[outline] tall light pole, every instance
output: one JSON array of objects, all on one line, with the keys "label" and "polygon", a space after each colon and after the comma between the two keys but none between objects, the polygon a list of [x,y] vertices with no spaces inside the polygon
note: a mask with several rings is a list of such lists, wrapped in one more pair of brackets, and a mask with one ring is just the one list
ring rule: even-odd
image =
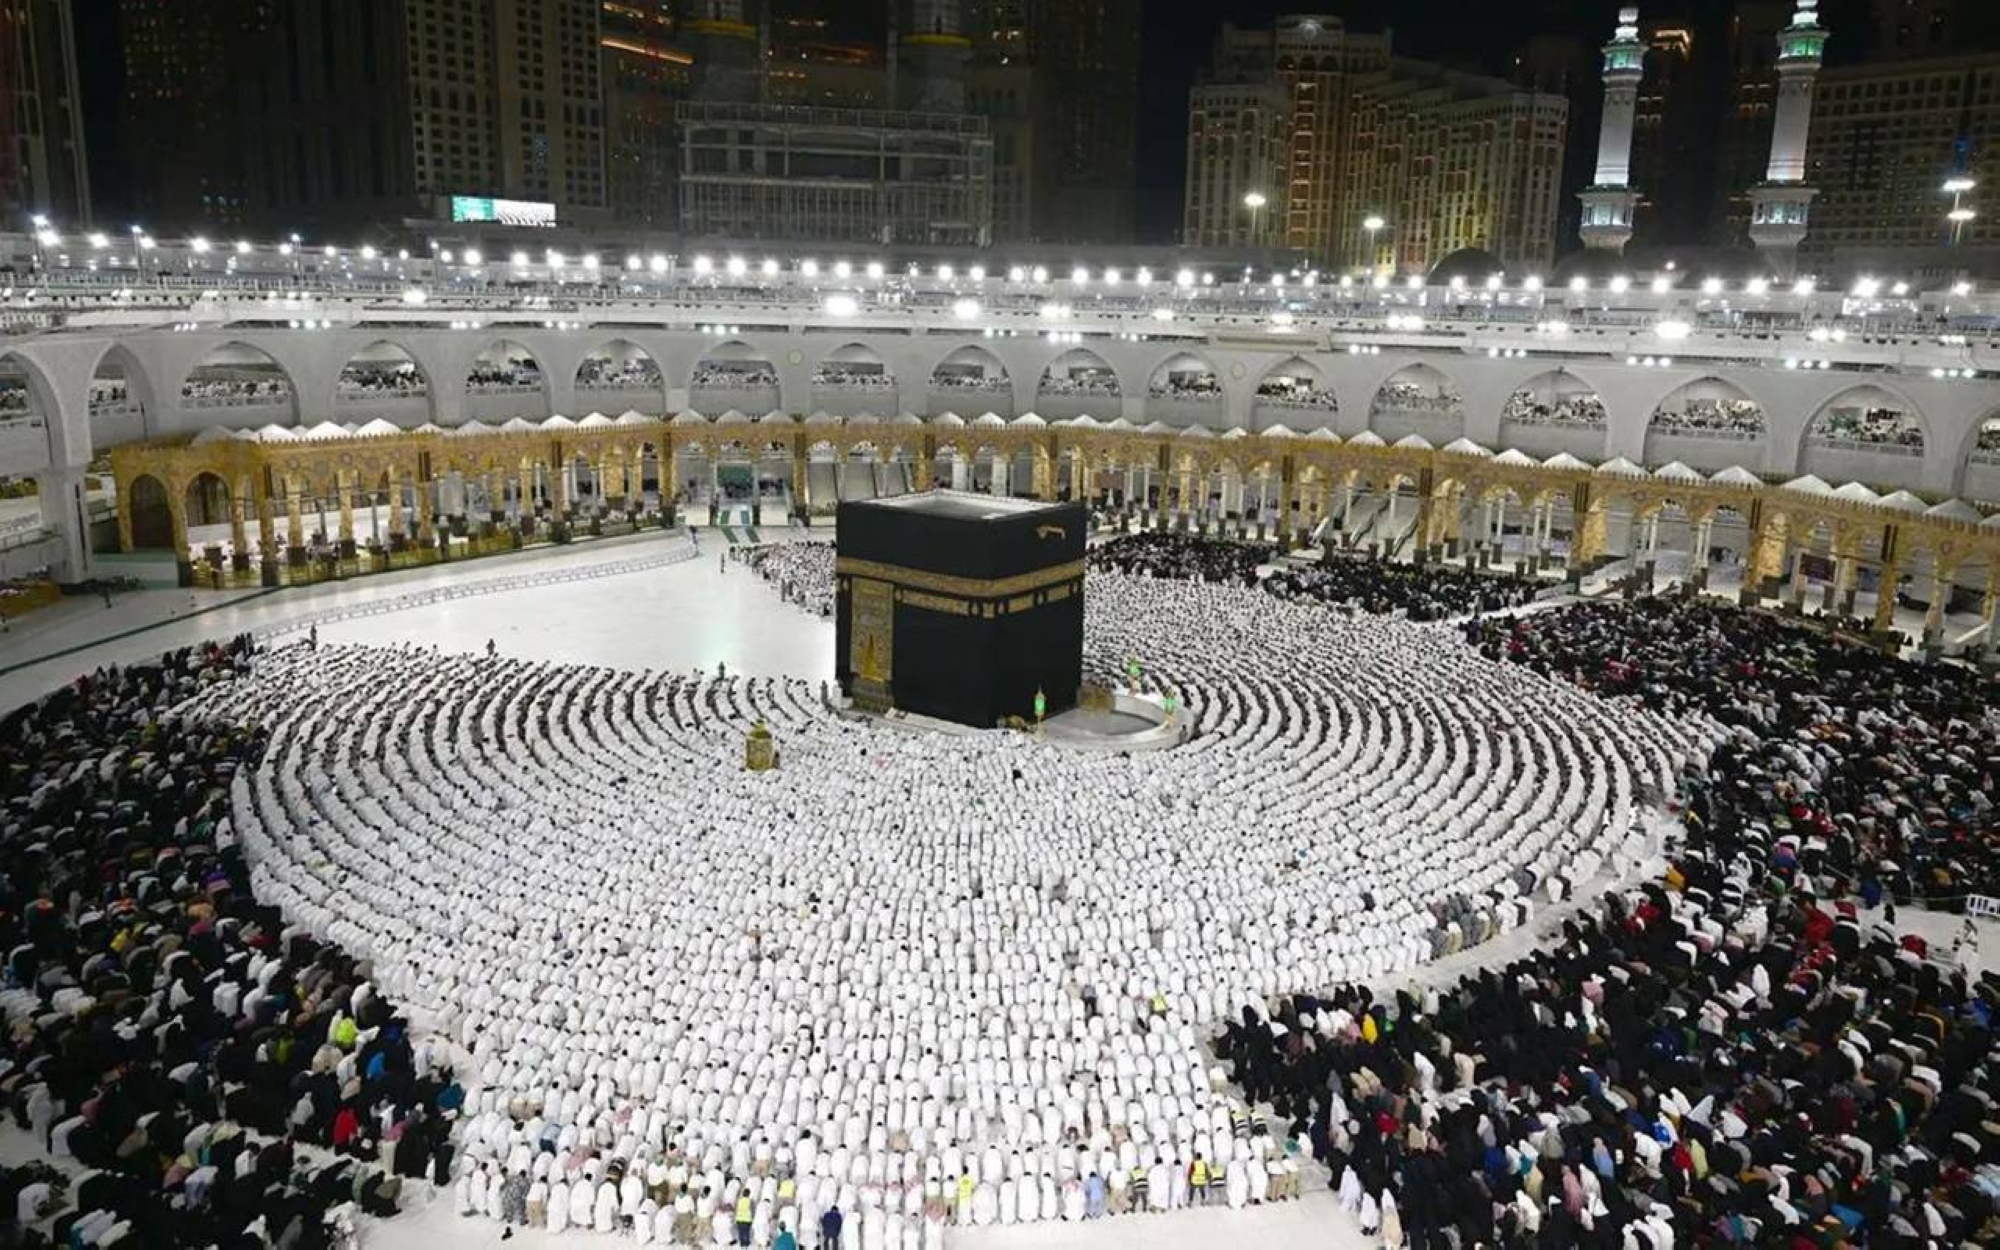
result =
[{"label": "tall light pole", "polygon": [[1954,248],[1960,245],[1964,227],[1977,216],[1976,212],[1962,203],[1962,197],[1977,186],[1976,179],[1963,175],[1957,175],[1947,180],[1943,185],[1943,190],[1952,196],[1952,205],[1946,216],[1951,225],[1951,244]]},{"label": "tall light pole", "polygon": [[1268,202],[1267,198],[1262,192],[1253,190],[1247,193],[1243,198],[1244,205],[1250,210],[1251,216],[1250,242],[1253,247],[1257,246],[1259,241],[1259,227],[1261,211]]},{"label": "tall light pole", "polygon": [[1368,270],[1372,276],[1377,270],[1379,265],[1378,234],[1386,225],[1385,219],[1378,214],[1370,214],[1364,220],[1362,225],[1368,236]]},{"label": "tall light pole", "polygon": [[53,229],[48,216],[37,214],[32,219],[36,242],[36,258],[38,272],[46,272],[48,265],[46,252],[48,248],[55,246],[60,237]]}]

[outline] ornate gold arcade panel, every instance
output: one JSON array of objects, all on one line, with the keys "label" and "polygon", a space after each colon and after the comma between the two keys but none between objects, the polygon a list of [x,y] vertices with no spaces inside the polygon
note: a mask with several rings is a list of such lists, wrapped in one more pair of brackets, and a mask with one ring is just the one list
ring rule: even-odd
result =
[{"label": "ornate gold arcade panel", "polygon": [[[1763,484],[1739,473],[1731,481],[1667,479],[1644,474],[1536,464],[1479,453],[1346,442],[1330,434],[1218,434],[1198,427],[1171,433],[1067,426],[981,428],[939,419],[921,424],[856,419],[834,424],[745,425],[680,418],[598,428],[499,432],[470,437],[429,430],[396,435],[266,443],[231,439],[130,444],[112,450],[122,548],[174,550],[186,567],[209,554],[189,541],[192,526],[229,535],[230,562],[251,577],[259,567],[292,580],[292,565],[312,543],[384,552],[384,562],[440,558],[447,534],[459,543],[510,545],[639,515],[670,522],[683,457],[790,460],[795,503],[804,508],[807,464],[816,459],[906,462],[920,491],[946,466],[992,457],[1027,458],[1033,500],[1069,499],[1146,514],[1156,524],[1195,526],[1220,519],[1216,499],[1252,493],[1276,504],[1273,537],[1289,545],[1325,522],[1344,528],[1359,498],[1389,502],[1387,521],[1411,536],[1405,555],[1477,544],[1466,519],[1483,510],[1529,536],[1531,547],[1584,569],[1611,556],[1608,516],[1630,516],[1635,544],[1669,511],[1685,517],[1697,552],[1706,553],[1718,518],[1729,513],[1748,525],[1747,571],[1758,590],[1781,592],[1807,552],[1834,563],[1837,583],[1851,591],[1865,567],[1885,581],[1911,575],[1984,585],[1990,611],[2000,564],[2000,532],[1963,507],[1930,513]],[[357,524],[356,511],[372,503],[389,518],[381,538]],[[910,584],[899,592],[949,596]]]}]

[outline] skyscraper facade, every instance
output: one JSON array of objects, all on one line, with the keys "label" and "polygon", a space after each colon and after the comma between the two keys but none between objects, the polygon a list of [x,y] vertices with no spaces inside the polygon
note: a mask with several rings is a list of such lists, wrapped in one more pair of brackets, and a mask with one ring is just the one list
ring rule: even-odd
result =
[{"label": "skyscraper facade", "polygon": [[0,217],[12,228],[27,229],[37,215],[66,224],[90,222],[90,194],[70,0],[0,0]]},{"label": "skyscraper facade", "polygon": [[[1507,82],[1400,62],[1396,71],[1358,89],[1345,185],[1351,203],[1366,210],[1362,217],[1343,223],[1335,248],[1335,264],[1344,267],[1376,263],[1383,254],[1400,272],[1424,272],[1455,251],[1469,247],[1489,252],[1513,272],[1544,272],[1553,261],[1568,108],[1560,97],[1519,90]],[[1365,228],[1371,216],[1385,222],[1380,233]]]},{"label": "skyscraper facade", "polygon": [[[1513,266],[1545,267],[1552,258],[1566,140],[1567,104],[1560,96],[1392,57],[1388,35],[1356,33],[1327,17],[1287,16],[1266,32],[1224,28],[1209,71],[1191,94],[1184,239],[1191,243],[1249,243],[1291,248],[1340,268],[1390,263],[1412,271],[1424,270],[1460,247],[1483,247]],[[1241,202],[1266,162],[1256,138],[1274,114],[1285,129],[1275,181],[1281,185],[1254,214]]]},{"label": "skyscraper facade", "polygon": [[556,202],[573,210],[601,210],[606,204],[604,123],[600,68],[600,0],[496,0],[494,19],[494,76],[499,186],[519,199]]},{"label": "skyscraper facade", "polygon": [[993,144],[987,119],[966,111],[965,73],[971,42],[961,30],[959,0],[917,0],[895,8],[883,97],[904,103],[902,108],[798,106],[772,102],[770,82],[759,75],[753,99],[742,99],[737,75],[713,78],[703,68],[710,49],[742,28],[726,14],[695,22],[695,98],[677,107],[679,225],[689,237],[959,246],[980,246],[992,241]]},{"label": "skyscraper facade", "polygon": [[1036,237],[1049,242],[1122,242],[1131,238],[1136,214],[1140,0],[1028,0],[1016,6],[1026,56],[1045,73],[1051,149],[1038,165],[1034,212]]},{"label": "skyscraper facade", "polygon": [[1272,249],[1283,245],[1287,237],[1294,122],[1291,97],[1282,83],[1267,75],[1197,84],[1190,95],[1186,186],[1182,242],[1191,247]]},{"label": "skyscraper facade", "polygon": [[675,109],[691,92],[693,59],[678,42],[670,0],[623,0],[602,6],[600,79],[603,87],[606,193],[608,213],[614,221],[657,230],[672,229],[677,219]]},{"label": "skyscraper facade", "polygon": [[1974,184],[1965,202],[1976,204],[2000,182],[2000,55],[1890,61],[1826,71],[1819,77],[1811,134],[1806,151],[1805,178],[1818,192],[1801,254],[1822,265],[1840,250],[1974,246],[2000,241],[1985,213],[1957,223],[1947,219],[1955,198],[1943,189],[1947,180],[1965,178]]}]

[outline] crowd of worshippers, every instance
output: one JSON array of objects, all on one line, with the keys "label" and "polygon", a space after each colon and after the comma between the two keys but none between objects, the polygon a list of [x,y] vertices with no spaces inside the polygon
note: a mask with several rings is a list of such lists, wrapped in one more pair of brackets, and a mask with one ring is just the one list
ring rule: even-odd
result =
[{"label": "crowd of worshippers", "polygon": [[1265,1099],[1329,1170],[1342,1207],[1388,1246],[1589,1247],[1653,1250],[1699,1245],[1926,1247],[1993,1244],[2000,1235],[2000,1068],[1992,1033],[2000,983],[1926,960],[1922,942],[1864,930],[1849,903],[1830,910],[1789,892],[1767,866],[1734,857],[1726,847],[1690,851],[1662,884],[1607,899],[1601,913],[1568,922],[1556,948],[1462,979],[1454,988],[1375,999],[1363,988],[1283,1001],[1268,1020],[1248,1008],[1216,1044],[1251,1098]]},{"label": "crowd of worshippers", "polygon": [[776,589],[783,600],[817,616],[829,618],[833,615],[836,599],[835,564],[836,546],[829,542],[789,542],[728,549],[730,556],[741,561]]},{"label": "crowd of worshippers", "polygon": [[1589,392],[1547,397],[1538,396],[1533,390],[1523,389],[1511,395],[1503,411],[1502,420],[1519,424],[1567,426],[1595,429],[1603,429],[1607,420],[1606,410],[1599,396]]},{"label": "crowd of worshippers", "polygon": [[1011,379],[1003,372],[990,373],[955,368],[951,369],[941,368],[932,375],[931,384],[933,389],[942,390],[1002,393],[1010,391],[1012,386]]},{"label": "crowd of worshippers", "polygon": [[1203,399],[1220,397],[1223,392],[1219,379],[1211,372],[1180,371],[1172,373],[1151,383],[1148,389],[1148,397],[1170,399]]},{"label": "crowd of worshippers", "polygon": [[182,384],[181,393],[183,400],[205,402],[239,402],[244,403],[273,402],[287,398],[292,393],[289,383],[281,378],[262,379],[246,378],[191,378]]},{"label": "crowd of worshippers", "polygon": [[302,933],[253,897],[250,870],[231,830],[230,784],[264,749],[260,730],[179,718],[174,706],[253,662],[248,638],[171,653],[155,664],[96,670],[0,722],[5,792],[0,929],[6,952],[0,1095],[16,1129],[30,1133],[43,1158],[0,1172],[0,1241],[13,1245],[321,1247],[347,1239],[355,1213],[393,1214],[403,1177],[446,1178],[451,1168],[450,1120],[463,1097],[446,1066],[373,989],[367,967]]},{"label": "crowd of worshippers", "polygon": [[1414,382],[1400,381],[1385,384],[1378,392],[1372,405],[1372,411],[1377,414],[1388,412],[1462,413],[1463,401],[1459,393],[1446,387],[1431,389]]},{"label": "crowd of worshippers", "polygon": [[662,377],[658,364],[651,357],[643,355],[621,359],[600,356],[586,359],[579,368],[576,381],[579,388],[590,389],[651,388],[661,385]]},{"label": "crowd of worshippers", "polygon": [[1808,433],[1809,441],[1921,447],[1924,441],[1923,431],[1919,422],[1907,413],[1892,409],[1837,409],[1828,412],[1814,422]]},{"label": "crowd of worshippers", "polygon": [[1116,375],[1107,370],[1097,369],[1074,369],[1067,373],[1060,373],[1052,370],[1044,372],[1039,382],[1038,393],[1045,396],[1085,396],[1116,397],[1122,392]]},{"label": "crowd of worshippers", "polygon": [[1314,385],[1310,379],[1275,375],[1260,382],[1256,394],[1259,403],[1283,407],[1321,410],[1332,413],[1339,409],[1334,391]]},{"label": "crowd of worshippers", "polygon": [[732,361],[724,362],[702,361],[697,363],[691,375],[690,389],[714,389],[774,387],[779,383],[774,365],[764,361]]},{"label": "crowd of worshippers", "polygon": [[[1086,636],[1105,656],[1143,656],[1145,679],[1188,692],[1189,747],[1085,774],[1066,753],[940,734],[879,732],[836,715],[812,681],[642,673],[374,648],[279,648],[201,702],[208,715],[269,726],[273,745],[237,791],[232,818],[268,897],[295,923],[374,956],[384,993],[425,1005],[473,1056],[459,1167],[471,1211],[553,1223],[560,1180],[565,1222],[587,1203],[592,1225],[624,1226],[629,1178],[686,1159],[688,1189],[634,1194],[633,1234],[680,1228],[685,1195],[698,1231],[733,1225],[747,1195],[751,1241],[814,1229],[836,1204],[860,1245],[902,1245],[953,1218],[977,1223],[1073,1217],[1072,1186],[1104,1181],[1107,1215],[1164,1167],[1166,1206],[1197,1160],[1223,1160],[1225,1201],[1288,1193],[1291,1160],[1276,1135],[1236,1138],[1237,1096],[1215,1077],[1197,1033],[1272,992],[1405,973],[1433,954],[1446,918],[1510,927],[1596,873],[1597,852],[1672,774],[1676,725],[1477,657],[1446,629],[1345,616],[1241,587],[1102,575],[1086,601]],[[736,767],[745,728],[761,720],[807,772],[752,775]],[[1038,830],[1031,849],[981,835],[1025,819]],[[1274,843],[1273,828],[1333,832]],[[965,976],[961,949],[993,971]],[[1172,939],[1144,936],[1153,913]]]},{"label": "crowd of worshippers", "polygon": [[1669,434],[1698,435],[1704,434],[1753,435],[1762,433],[1766,425],[1761,408],[1752,401],[1735,399],[1703,398],[1689,400],[1678,409],[1662,409],[1654,414],[1650,423],[1652,427]]},{"label": "crowd of worshippers", "polygon": [[427,381],[415,364],[410,362],[357,362],[349,363],[343,370],[338,383],[338,391],[345,396],[380,395],[413,397],[427,394]]},{"label": "crowd of worshippers", "polygon": [[894,377],[878,365],[841,362],[824,362],[816,368],[811,381],[813,387],[825,389],[886,391],[894,388]]},{"label": "crowd of worshippers", "polygon": [[1087,555],[1088,568],[1159,579],[1192,580],[1209,583],[1245,586],[1256,585],[1259,568],[1276,558],[1276,548],[1269,544],[1221,541],[1162,531],[1148,531],[1119,535],[1090,549]]},{"label": "crowd of worshippers", "polygon": [[2000,823],[1995,806],[2000,768],[2000,679],[1954,664],[1913,664],[1784,618],[1710,601],[1651,599],[1628,603],[1593,603],[1515,618],[1469,622],[1465,637],[1490,658],[1516,661],[1607,695],[1630,697],[1671,716],[1697,711],[1728,727],[1731,735],[1710,758],[1707,774],[1688,785],[1688,819],[1714,841],[1784,868],[1799,886],[1826,898],[1850,894],[1948,904],[1969,894],[2000,895]]},{"label": "crowd of worshippers", "polygon": [[469,390],[484,391],[530,388],[540,386],[542,376],[539,364],[531,358],[519,357],[492,363],[479,363],[468,373],[467,386]]},{"label": "crowd of worshippers", "polygon": [[1426,622],[1499,611],[1531,603],[1544,584],[1516,574],[1481,573],[1450,566],[1421,566],[1354,558],[1336,558],[1313,566],[1280,568],[1262,583],[1266,591],[1281,598],[1316,601],[1374,615],[1403,615],[1413,621]]}]

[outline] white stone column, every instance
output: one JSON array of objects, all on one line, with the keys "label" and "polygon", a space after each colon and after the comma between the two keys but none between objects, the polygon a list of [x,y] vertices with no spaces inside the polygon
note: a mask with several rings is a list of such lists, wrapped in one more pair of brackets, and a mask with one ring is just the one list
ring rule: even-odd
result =
[{"label": "white stone column", "polygon": [[50,575],[59,583],[82,581],[92,576],[85,493],[88,479],[87,466],[52,465],[36,474],[43,525],[53,531],[56,543],[50,564]]}]

